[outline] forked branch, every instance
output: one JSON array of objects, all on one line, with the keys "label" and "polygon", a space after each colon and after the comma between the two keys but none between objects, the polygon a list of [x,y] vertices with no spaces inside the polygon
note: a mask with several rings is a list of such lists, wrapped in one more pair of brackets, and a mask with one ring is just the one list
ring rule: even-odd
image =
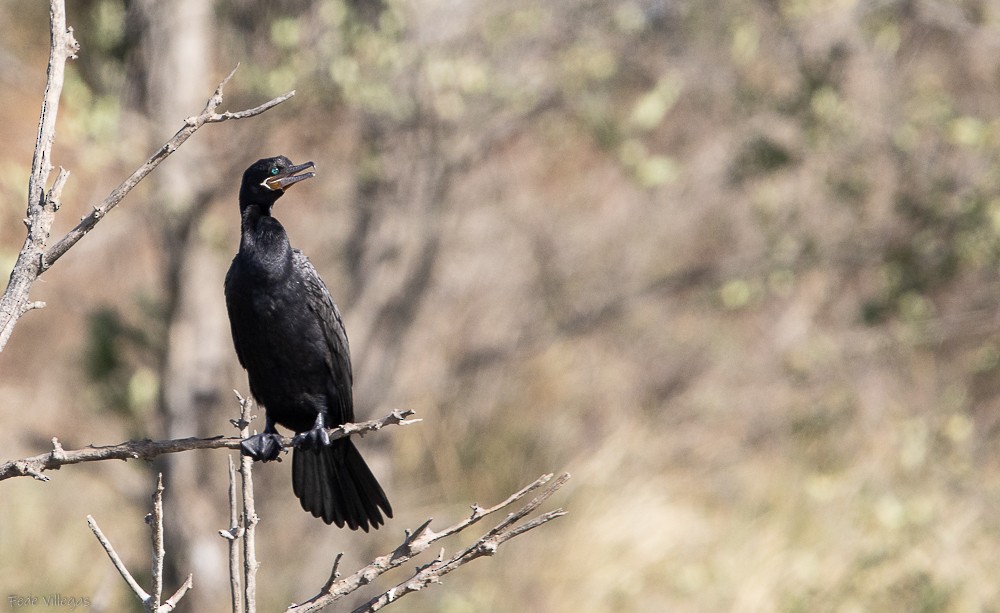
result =
[{"label": "forked branch", "polygon": [[86,234],[140,182],[165,159],[174,152],[200,128],[207,123],[218,123],[233,119],[243,119],[258,115],[268,110],[294,96],[295,90],[288,92],[254,108],[236,112],[216,112],[222,102],[224,89],[235,73],[238,67],[232,70],[220,83],[200,114],[186,119],[183,126],[144,163],[120,184],[103,200],[92,208],[91,212],[82,218],[79,223],[45,253],[42,262],[42,272],[47,269]]},{"label": "forked branch", "polygon": [[149,594],[141,587],[129,571],[107,538],[100,529],[92,516],[87,516],[88,524],[113,564],[137,598],[143,603],[144,610],[150,613],[168,613],[174,610],[180,600],[193,585],[193,577],[190,573],[187,578],[171,597],[161,603],[162,593],[162,578],[165,553],[163,546],[163,512],[162,497],[163,489],[162,474],[159,474],[153,497],[153,509],[147,520],[151,527],[153,552],[151,573],[153,584],[153,593]]},{"label": "forked branch", "polygon": [[10,276],[10,280],[0,300],[0,352],[4,348],[21,316],[33,309],[43,307],[45,303],[29,301],[30,290],[35,280],[81,239],[140,182],[205,124],[254,117],[289,99],[295,94],[293,90],[253,108],[234,112],[217,112],[223,101],[223,90],[235,72],[236,68],[220,83],[199,114],[186,119],[183,126],[151,156],[88,213],[64,236],[52,246],[48,246],[51,231],[60,203],[61,192],[69,173],[61,167],[51,188],[46,191],[52,164],[52,149],[55,139],[56,118],[63,86],[66,62],[76,57],[79,46],[73,35],[73,28],[67,27],[64,0],[50,0],[50,52],[45,92],[43,97],[29,183],[26,222],[27,235]]}]

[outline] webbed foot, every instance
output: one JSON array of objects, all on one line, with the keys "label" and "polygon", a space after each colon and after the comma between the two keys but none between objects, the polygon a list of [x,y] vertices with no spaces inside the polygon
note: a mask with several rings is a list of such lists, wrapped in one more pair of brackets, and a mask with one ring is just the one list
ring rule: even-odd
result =
[{"label": "webbed foot", "polygon": [[275,432],[265,432],[251,436],[241,441],[240,446],[243,454],[250,456],[255,461],[260,461],[264,462],[276,460],[279,456],[281,451],[281,436]]},{"label": "webbed foot", "polygon": [[322,412],[317,417],[314,427],[309,431],[298,433],[293,439],[293,444],[298,448],[308,450],[329,446],[331,443],[325,424],[325,419]]}]

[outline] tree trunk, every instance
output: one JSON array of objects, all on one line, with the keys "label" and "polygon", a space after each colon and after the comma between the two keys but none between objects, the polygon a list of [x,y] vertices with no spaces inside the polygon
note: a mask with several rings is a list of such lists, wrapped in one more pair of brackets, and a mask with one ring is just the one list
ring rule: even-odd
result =
[{"label": "tree trunk", "polygon": [[[221,298],[222,272],[217,261],[198,240],[197,227],[215,184],[205,173],[206,149],[198,142],[191,142],[150,178],[152,185],[150,209],[156,215],[163,266],[162,300],[165,330],[159,362],[158,437],[173,438],[210,435],[210,416],[221,407],[220,383],[228,354],[226,317]],[[141,103],[149,122],[151,143],[161,142],[164,132],[204,104],[204,92],[211,89],[211,47],[207,29],[211,20],[212,3],[201,0],[175,0],[171,2],[144,0],[137,4],[144,30],[140,69],[144,76]],[[205,491],[211,470],[203,464],[206,459],[198,454],[180,454],[159,459],[156,468],[164,473],[167,506],[165,536],[168,554],[164,577],[167,585],[177,585],[192,571],[199,585],[180,603],[186,611],[208,610],[221,596],[216,592],[226,586],[221,546],[214,540],[216,510],[198,491]],[[184,500],[184,504],[170,504],[171,500]]]}]

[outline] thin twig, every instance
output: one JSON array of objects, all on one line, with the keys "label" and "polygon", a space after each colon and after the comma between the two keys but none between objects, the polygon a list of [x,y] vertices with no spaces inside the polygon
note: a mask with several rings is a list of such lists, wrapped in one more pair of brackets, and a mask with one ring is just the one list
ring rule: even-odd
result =
[{"label": "thin twig", "polygon": [[242,575],[240,568],[240,542],[243,532],[240,524],[235,472],[235,466],[232,455],[227,456],[228,462],[229,484],[228,488],[230,511],[230,526],[228,530],[220,530],[219,534],[228,541],[229,555],[230,588],[233,613],[243,613],[243,604],[241,592]]},{"label": "thin twig", "polygon": [[[289,607],[285,613],[303,613],[317,611],[374,580],[378,576],[405,563],[424,551],[433,543],[461,531],[517,501],[549,482],[553,476],[547,473],[493,507],[487,508],[472,504],[472,513],[466,518],[439,532],[431,531],[429,519],[411,533],[407,531],[403,542],[393,551],[377,558],[368,565],[342,580],[336,580],[337,565],[330,579],[319,593],[304,603]],[[529,514],[569,480],[569,474],[563,474],[542,493],[516,512],[511,514],[469,547],[446,561],[443,550],[435,560],[419,569],[412,578],[364,604],[356,611],[374,611],[406,594],[438,581],[443,575],[476,558],[493,554],[502,543],[565,514],[561,509],[546,513],[517,528],[511,527]]]},{"label": "thin twig", "polygon": [[334,583],[340,576],[339,568],[345,552],[340,552],[336,555],[328,581],[324,585],[321,591],[329,592],[331,590]]},{"label": "thin twig", "polygon": [[143,179],[164,160],[173,153],[201,127],[207,123],[217,123],[232,119],[242,119],[258,115],[268,110],[294,96],[294,91],[288,92],[254,108],[236,112],[217,113],[216,110],[223,100],[223,90],[236,71],[235,67],[218,86],[199,115],[186,119],[184,125],[142,165],[120,184],[100,203],[92,208],[91,212],[82,218],[79,223],[45,253],[40,273],[47,269],[86,234],[112,209]]},{"label": "thin twig", "polygon": [[61,168],[49,196],[45,197],[44,189],[50,168],[51,148],[54,140],[56,112],[62,88],[65,62],[75,54],[79,47],[72,35],[72,28],[66,28],[63,0],[51,0],[51,38],[49,76],[43,101],[32,171],[29,181],[28,234],[11,274],[10,281],[0,301],[0,352],[4,348],[19,318],[28,311],[45,305],[28,299],[33,282],[89,232],[143,179],[205,124],[252,117],[261,114],[294,96],[295,92],[290,91],[253,108],[234,112],[216,112],[223,101],[223,90],[235,73],[236,67],[220,83],[199,115],[187,118],[180,129],[129,176],[112,191],[57,242],[46,250],[55,213],[59,206],[59,195],[69,173]]},{"label": "thin twig", "polygon": [[[0,464],[0,481],[18,476],[30,476],[38,480],[46,481],[50,478],[42,473],[47,470],[54,470],[66,465],[95,461],[140,459],[149,460],[164,454],[200,449],[214,449],[223,448],[239,450],[242,438],[238,437],[218,437],[208,438],[185,438],[160,441],[146,440],[135,440],[109,446],[90,446],[76,450],[51,452],[17,460],[11,460]],[[361,433],[376,431],[390,425],[408,425],[422,420],[406,418],[414,414],[413,410],[396,410],[382,418],[354,424],[350,423],[328,430],[330,439],[334,440]],[[281,444],[284,449],[292,446],[292,437],[282,437]]]},{"label": "thin twig", "polygon": [[87,515],[86,519],[90,528],[106,552],[114,566],[140,601],[145,602],[149,599],[150,595],[142,589],[127,568],[111,544],[100,529],[92,516]]},{"label": "thin twig", "polygon": [[570,477],[568,473],[562,475],[544,492],[532,500],[518,511],[513,513],[470,546],[446,561],[442,553],[431,563],[419,568],[410,579],[397,585],[365,604],[355,609],[352,613],[373,613],[409,593],[417,591],[429,585],[440,582],[442,577],[461,566],[480,557],[494,555],[500,545],[507,541],[566,514],[565,510],[559,509],[545,513],[525,524],[516,528],[512,526],[532,512],[568,481]]},{"label": "thin twig", "polygon": [[163,490],[162,473],[158,473],[157,484],[153,496],[153,508],[150,518],[152,537],[152,571],[153,591],[151,595],[151,601],[146,610],[153,612],[158,611],[162,597],[162,578],[165,553],[163,538],[163,511],[162,496]]},{"label": "thin twig", "polygon": [[441,582],[443,576],[473,560],[485,556],[492,556],[503,543],[517,536],[566,514],[564,510],[558,509],[539,516],[530,522],[516,529],[501,533],[493,537],[482,536],[475,544],[446,561],[440,556],[430,564],[420,568],[410,579],[395,586],[367,603],[356,608],[352,613],[372,613],[381,609],[409,593],[418,591],[427,586]]},{"label": "thin twig", "polygon": [[189,573],[184,583],[176,590],[174,594],[163,603],[159,608],[157,613],[169,613],[173,611],[180,599],[185,595],[187,591],[193,587],[193,575]]},{"label": "thin twig", "polygon": [[[163,545],[163,517],[162,494],[164,490],[162,479],[162,474],[158,474],[157,484],[152,497],[153,504],[151,513],[145,518],[151,527],[152,537],[152,571],[153,593],[149,594],[138,584],[108,540],[100,530],[92,516],[87,516],[88,524],[116,568],[133,592],[139,599],[148,613],[170,613],[181,599],[193,585],[193,575],[189,574],[185,581],[170,598],[161,605],[162,591],[162,576],[165,553]],[[58,447],[58,442],[54,439],[54,446]]]}]

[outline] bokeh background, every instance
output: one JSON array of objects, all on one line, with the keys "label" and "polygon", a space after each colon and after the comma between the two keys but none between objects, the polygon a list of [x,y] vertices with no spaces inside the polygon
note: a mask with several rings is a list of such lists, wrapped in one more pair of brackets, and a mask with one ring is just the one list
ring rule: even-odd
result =
[{"label": "bokeh background", "polygon": [[[287,462],[258,469],[258,601],[266,612],[309,597],[322,585],[339,550],[347,572],[398,543],[404,531],[432,516],[443,526],[548,472],[570,471],[574,480],[551,501],[571,513],[398,604],[410,611],[991,611],[1000,604],[1000,418],[1000,3],[993,0],[636,0],[513,2],[422,0],[219,1],[73,0],[67,10],[82,50],[67,72],[53,161],[71,170],[54,234],[60,235],[203,106],[217,82],[239,62],[223,107],[238,111],[295,88],[296,97],[259,118],[205,127],[36,284],[32,297],[49,305],[22,318],[0,360],[0,458],[9,459],[46,452],[54,435],[68,448],[147,437],[227,434],[246,382],[231,348],[221,282],[239,241],[236,193],[242,169],[258,158],[280,153],[317,163],[319,178],[296,187],[275,209],[296,244],[309,254],[339,302],[352,341],[359,419],[411,407],[426,421],[366,438],[361,447],[385,485],[398,515],[378,533],[357,535],[327,527],[301,511],[290,490]],[[196,575],[187,611],[227,610],[225,543],[215,532],[227,526],[225,453],[189,453],[161,463],[101,463],[64,468],[44,484],[21,478],[0,483],[0,594],[89,596],[94,611],[139,610],[83,521],[92,513],[136,573],[148,580],[147,510],[157,470],[166,472],[170,572]],[[23,239],[25,195],[47,57],[47,5],[36,0],[4,0],[0,10],[0,271],[5,279]],[[368,589],[364,599],[408,576],[405,568]]]}]

